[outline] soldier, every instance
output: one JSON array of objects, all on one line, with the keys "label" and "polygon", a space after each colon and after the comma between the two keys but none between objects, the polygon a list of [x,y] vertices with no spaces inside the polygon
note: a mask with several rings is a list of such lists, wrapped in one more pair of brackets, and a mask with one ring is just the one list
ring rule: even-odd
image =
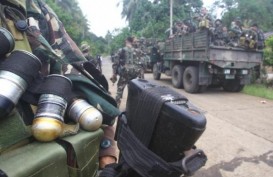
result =
[{"label": "soldier", "polygon": [[238,46],[238,43],[239,39],[243,32],[243,28],[242,26],[241,19],[238,17],[237,16],[234,20],[234,22],[233,20],[231,24],[230,35],[231,43],[229,43],[233,46]]},{"label": "soldier", "polygon": [[83,43],[80,47],[81,50],[85,58],[89,61],[93,61],[95,59],[91,56],[90,51],[91,53],[90,47],[91,46],[85,43]]},{"label": "soldier", "polygon": [[198,22],[199,25],[197,26],[201,29],[208,29],[213,26],[212,22],[212,18],[208,12],[208,10],[204,7],[202,7],[199,14],[195,15],[195,17],[194,17]]},{"label": "soldier", "polygon": [[222,24],[222,20],[218,19],[215,22],[213,33],[213,44],[217,46],[222,46],[226,45],[229,41],[228,33],[227,32],[227,28]]},{"label": "soldier", "polygon": [[185,23],[181,21],[177,21],[175,24],[174,30],[172,31],[174,31],[174,35],[176,35],[180,36],[184,34],[187,34],[189,32],[189,28]]},{"label": "soldier", "polygon": [[115,99],[118,105],[120,105],[122,96],[125,87],[128,83],[131,80],[138,77],[140,74],[140,69],[141,69],[137,62],[135,54],[135,49],[133,48],[133,44],[134,40],[132,37],[128,37],[125,41],[125,47],[119,50],[118,59],[112,66],[113,70],[113,74],[111,78],[111,80],[116,80],[117,76],[118,75],[120,76],[117,85],[117,92],[116,97]]},{"label": "soldier", "polygon": [[83,43],[80,48],[85,58],[91,63],[95,66],[95,68],[101,72],[102,72],[101,67],[101,59],[99,55],[96,56],[96,58],[92,57],[91,53],[90,55],[91,50],[90,49],[90,45],[86,44],[88,43]]},{"label": "soldier", "polygon": [[257,34],[256,33],[257,39],[257,49],[262,50],[264,48],[265,44],[265,39],[263,31],[260,29],[257,23],[256,23],[252,24],[252,25],[250,29],[256,32]]},{"label": "soldier", "polygon": [[139,40],[136,38],[134,38],[133,46],[134,48],[134,54],[136,57],[136,62],[139,66],[140,72],[139,70],[140,75],[138,77],[142,79],[144,79],[144,75],[146,67],[145,65],[146,55],[147,57],[145,50],[146,49],[145,44],[145,40],[143,37]]}]

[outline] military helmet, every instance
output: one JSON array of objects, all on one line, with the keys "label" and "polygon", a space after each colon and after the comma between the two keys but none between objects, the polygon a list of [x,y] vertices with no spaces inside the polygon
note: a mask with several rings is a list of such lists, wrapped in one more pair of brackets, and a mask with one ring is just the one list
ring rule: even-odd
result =
[{"label": "military helmet", "polygon": [[85,52],[89,50],[90,48],[91,47],[87,44],[85,43],[80,46],[82,47],[80,47],[82,52]]},{"label": "military helmet", "polygon": [[216,25],[222,24],[222,20],[220,19],[216,19],[215,22]]}]

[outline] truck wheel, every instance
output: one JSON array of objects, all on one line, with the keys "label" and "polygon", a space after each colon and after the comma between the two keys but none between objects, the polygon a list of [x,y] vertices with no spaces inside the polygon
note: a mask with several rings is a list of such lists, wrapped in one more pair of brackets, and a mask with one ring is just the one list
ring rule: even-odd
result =
[{"label": "truck wheel", "polygon": [[172,85],[176,88],[182,88],[183,86],[183,75],[185,68],[180,65],[175,65],[172,70]]},{"label": "truck wheel", "polygon": [[153,67],[153,76],[155,80],[159,80],[161,75],[161,73],[160,72],[157,64],[154,64]]},{"label": "truck wheel", "polygon": [[199,90],[199,81],[198,68],[194,66],[190,66],[186,68],[184,73],[183,76],[183,85],[186,92],[191,93],[197,93]]},{"label": "truck wheel", "polygon": [[242,91],[242,90],[244,87],[244,85],[240,84],[240,80],[236,79],[234,80],[225,80],[222,86],[225,91],[230,92],[238,92]]}]

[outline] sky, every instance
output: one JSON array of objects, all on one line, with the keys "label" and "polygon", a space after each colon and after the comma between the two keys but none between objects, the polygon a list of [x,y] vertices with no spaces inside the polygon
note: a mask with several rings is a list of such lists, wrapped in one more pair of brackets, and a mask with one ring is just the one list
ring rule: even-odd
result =
[{"label": "sky", "polygon": [[[97,35],[98,36],[105,37],[105,36],[109,30],[111,33],[114,29],[121,28],[127,26],[125,19],[122,19],[121,15],[122,7],[122,3],[118,6],[116,5],[120,2],[122,2],[122,0],[78,0],[79,4],[79,6],[82,10],[83,14],[85,15],[88,20],[90,27],[90,31]],[[203,0],[204,6],[207,7],[215,0]]]}]

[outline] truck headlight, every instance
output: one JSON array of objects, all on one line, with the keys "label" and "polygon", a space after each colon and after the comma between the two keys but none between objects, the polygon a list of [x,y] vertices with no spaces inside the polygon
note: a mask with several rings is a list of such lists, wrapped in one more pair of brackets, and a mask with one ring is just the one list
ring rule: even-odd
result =
[{"label": "truck headlight", "polygon": [[230,69],[224,69],[224,74],[230,74],[231,73]]},{"label": "truck headlight", "polygon": [[243,70],[241,71],[242,75],[247,75],[248,74],[248,70]]}]

